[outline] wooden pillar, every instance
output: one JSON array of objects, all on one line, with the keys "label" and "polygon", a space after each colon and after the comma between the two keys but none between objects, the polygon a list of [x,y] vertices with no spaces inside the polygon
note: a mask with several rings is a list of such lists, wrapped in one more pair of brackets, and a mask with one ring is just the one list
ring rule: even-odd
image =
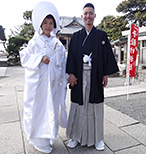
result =
[{"label": "wooden pillar", "polygon": [[118,52],[118,61],[121,65],[121,45],[119,45]]},{"label": "wooden pillar", "polygon": [[69,44],[68,37],[66,39],[66,49],[68,53],[68,48]]},{"label": "wooden pillar", "polygon": [[143,55],[142,51],[143,53],[142,44],[142,40],[140,40],[140,51],[139,55],[140,53],[139,57],[140,55],[140,60],[139,64],[142,65],[143,61]]}]

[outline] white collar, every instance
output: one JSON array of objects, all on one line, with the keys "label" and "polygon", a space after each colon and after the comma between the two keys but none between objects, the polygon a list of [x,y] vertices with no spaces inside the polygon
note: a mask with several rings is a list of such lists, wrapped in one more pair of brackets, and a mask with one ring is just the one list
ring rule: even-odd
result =
[{"label": "white collar", "polygon": [[89,32],[86,30],[86,27],[85,29],[88,36],[90,33],[93,28],[93,26]]}]

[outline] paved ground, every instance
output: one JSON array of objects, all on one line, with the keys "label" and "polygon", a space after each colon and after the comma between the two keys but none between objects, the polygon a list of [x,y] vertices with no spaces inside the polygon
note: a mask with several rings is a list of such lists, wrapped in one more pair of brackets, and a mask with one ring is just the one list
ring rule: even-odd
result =
[{"label": "paved ground", "polygon": [[[144,109],[145,105],[145,97],[144,93],[146,92],[146,83],[136,84],[132,85],[129,90],[130,94],[130,101],[126,101],[126,86],[123,86],[123,80],[115,79],[109,83],[109,87],[105,88],[105,112],[104,119],[105,125],[104,129],[105,133],[105,139],[106,149],[102,152],[96,151],[94,147],[86,148],[88,147],[82,147],[79,145],[74,149],[70,149],[65,146],[68,141],[65,134],[65,129],[60,128],[57,138],[54,145],[54,149],[52,154],[146,154],[146,127],[145,123],[136,118],[132,116],[128,116],[129,112],[128,108],[133,105],[133,101],[136,104],[142,101],[143,107]],[[22,119],[23,107],[24,73],[24,69],[18,65],[13,67],[5,67],[4,66],[5,70],[0,67],[0,129],[0,153],[3,154],[42,154],[37,151],[30,145],[28,143],[23,132]],[[68,112],[70,107],[69,98],[69,92],[68,90],[66,101]],[[110,86],[111,82],[116,83],[117,80],[118,85],[115,87]],[[136,109],[130,112],[136,113],[137,106],[132,106]],[[124,106],[127,110],[127,112],[124,112]],[[118,106],[118,103],[123,105]],[[127,102],[127,106],[125,105]]]},{"label": "paved ground", "polygon": [[125,114],[130,116],[131,117],[132,117],[140,122],[145,125],[146,125],[146,92],[141,93],[132,94],[129,96],[129,100],[127,102],[127,96],[125,95],[123,96],[113,97],[105,99],[105,104]]},{"label": "paved ground", "polygon": [[[109,97],[105,99],[105,104],[127,115],[128,115],[133,118],[146,125],[146,93],[145,91],[141,91],[143,92],[133,93],[129,95],[129,100],[127,100],[127,95],[123,95],[119,96]],[[118,87],[122,86],[126,83],[126,79],[121,77],[116,77],[118,78],[109,78],[109,82],[107,87],[109,88],[114,87]],[[143,86],[142,82],[141,82],[136,79],[135,80],[131,79],[131,83],[134,85]],[[125,90],[127,91],[126,86]],[[129,90],[131,87],[130,85]]]}]

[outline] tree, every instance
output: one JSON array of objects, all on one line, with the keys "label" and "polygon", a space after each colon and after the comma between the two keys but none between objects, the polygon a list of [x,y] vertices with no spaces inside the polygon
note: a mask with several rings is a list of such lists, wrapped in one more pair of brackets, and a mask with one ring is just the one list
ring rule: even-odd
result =
[{"label": "tree", "polygon": [[6,28],[2,28],[4,27],[0,25],[0,40],[4,41],[3,44],[4,48],[6,48],[5,45],[6,40],[5,31],[4,33],[5,29]]},{"label": "tree", "polygon": [[126,21],[124,21],[123,17],[116,17],[109,15],[107,16],[106,16],[102,19],[101,23],[97,26],[98,28],[105,31],[110,39],[112,41],[116,40],[122,37],[122,31],[128,29],[128,27],[126,27],[126,26],[128,22]]},{"label": "tree", "polygon": [[32,25],[31,16],[32,11],[26,11],[23,13],[23,17],[25,21],[23,25],[15,26],[15,30],[11,30],[11,33],[12,37],[19,36],[21,36],[27,39],[31,39],[33,37],[34,33],[34,29]]},{"label": "tree", "polygon": [[19,55],[19,51],[20,51],[22,46],[25,44],[27,44],[29,40],[33,37],[34,33],[34,30],[32,25],[31,16],[31,12],[33,11],[27,11],[23,13],[23,17],[25,21],[23,25],[17,26],[16,25],[15,30],[11,31],[11,35],[8,40],[6,51],[7,51],[9,55],[8,56],[9,59],[8,60],[9,62],[14,64],[19,63],[20,60]]},{"label": "tree", "polygon": [[23,18],[28,21],[33,21],[31,19],[32,11],[25,11],[23,14]]},{"label": "tree", "polygon": [[103,30],[107,33],[109,38],[112,40],[111,36],[112,38],[112,34],[110,26],[111,25],[110,22],[116,17],[109,15],[104,17],[103,18],[101,22],[97,27],[102,30]]},{"label": "tree", "polygon": [[29,40],[33,37],[34,33],[34,29],[32,25],[32,23],[25,23],[20,27],[22,28],[19,34],[19,36],[21,36]]},{"label": "tree", "polygon": [[18,25],[14,27],[14,30],[10,29],[11,33],[11,36],[10,34],[9,38],[17,36],[19,36],[20,33],[23,28],[23,25]]},{"label": "tree", "polygon": [[17,37],[13,37],[9,38],[8,43],[6,50],[7,51],[9,55],[8,56],[10,62],[11,60],[15,63],[19,62],[20,58],[19,60],[19,51],[20,51],[22,46],[27,43],[28,43],[28,40],[23,37],[19,36],[15,36]]},{"label": "tree", "polygon": [[124,14],[124,16],[123,16],[125,19],[126,20],[130,22],[130,21],[134,23],[138,23],[139,27],[146,26],[146,0],[125,0],[123,1],[118,5],[116,9],[118,13],[119,12],[125,13]]},{"label": "tree", "polygon": [[32,25],[31,14],[32,16],[32,11],[25,11],[23,14],[23,18],[25,19],[25,23],[23,24],[21,28],[22,28],[19,34],[19,35],[24,37],[25,38],[29,40],[33,37],[34,33],[34,29]]}]

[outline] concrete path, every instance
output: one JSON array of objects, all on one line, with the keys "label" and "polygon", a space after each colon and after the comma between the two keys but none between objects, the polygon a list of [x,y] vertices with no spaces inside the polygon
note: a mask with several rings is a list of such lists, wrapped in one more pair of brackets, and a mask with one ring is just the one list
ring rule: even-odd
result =
[{"label": "concrete path", "polygon": [[[12,67],[0,68],[0,153],[3,154],[42,154],[37,151],[30,145],[28,143],[23,132],[22,120],[23,108],[23,102],[24,80],[24,69],[19,66],[14,66]],[[105,139],[106,149],[101,152],[97,151],[94,147],[86,148],[88,147],[82,147],[79,145],[74,149],[70,149],[65,146],[68,141],[65,134],[65,129],[60,128],[57,138],[54,145],[54,149],[52,154],[146,154],[146,126],[140,123],[136,120],[110,107],[105,105],[105,113],[104,118],[105,126],[104,124]],[[113,97],[119,95],[125,95],[127,92],[127,86],[123,86],[119,87],[107,88],[105,90],[105,97]],[[135,85],[131,85],[129,88],[130,93],[134,93],[146,91],[146,83]],[[68,90],[66,99],[67,109],[69,111],[70,104],[69,99],[69,92]]]}]

